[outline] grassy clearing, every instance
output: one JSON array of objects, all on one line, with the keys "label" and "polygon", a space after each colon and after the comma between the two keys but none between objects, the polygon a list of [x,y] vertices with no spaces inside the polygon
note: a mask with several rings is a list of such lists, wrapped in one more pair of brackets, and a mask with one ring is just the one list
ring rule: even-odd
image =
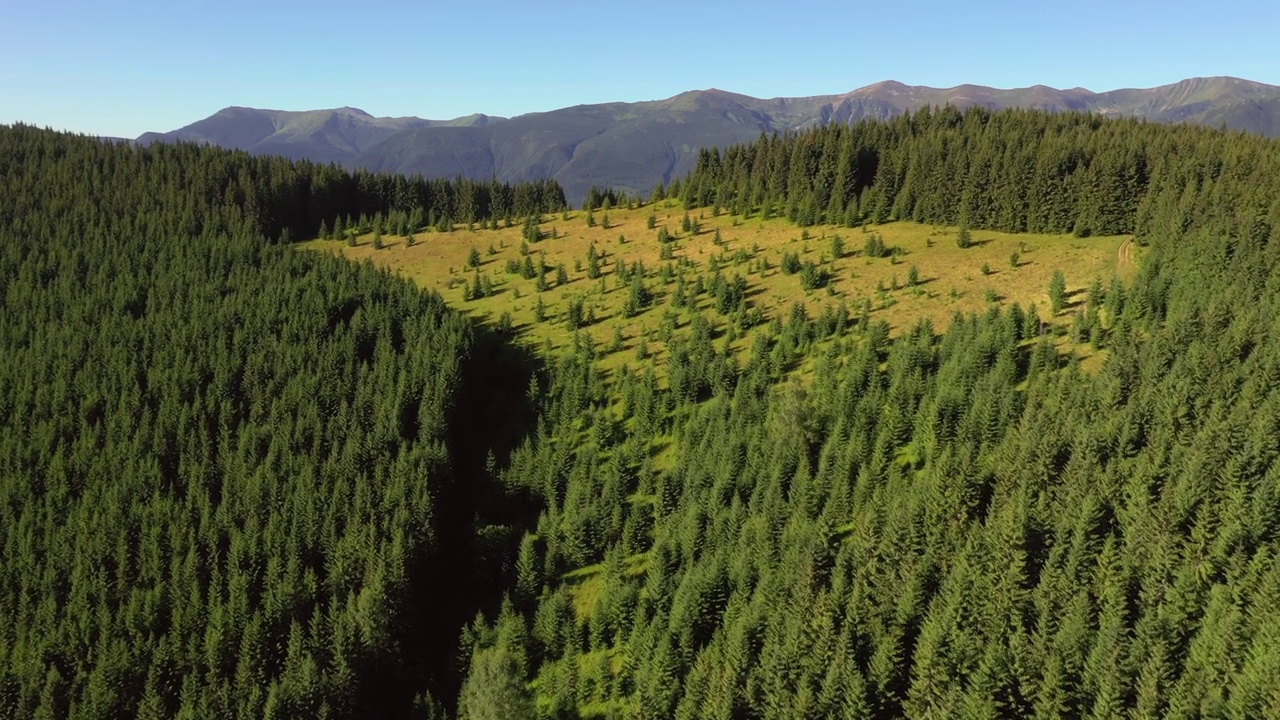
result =
[{"label": "grassy clearing", "polygon": [[[853,229],[826,225],[802,229],[782,219],[746,219],[694,210],[688,215],[701,226],[696,234],[682,230],[685,211],[670,201],[635,209],[595,210],[593,227],[582,210],[543,218],[540,241],[526,242],[519,227],[419,233],[412,248],[400,237],[383,237],[381,250],[375,250],[370,236],[361,237],[353,248],[340,241],[311,241],[303,247],[376,263],[439,292],[449,303],[482,320],[497,323],[505,313],[526,340],[556,352],[572,343],[573,332],[566,321],[571,301],[580,299],[595,321],[585,329],[604,353],[603,369],[642,362],[641,350],[655,357],[664,353],[660,330],[665,321],[682,328],[688,321],[688,310],[673,311],[674,279],[664,282],[658,272],[666,264],[692,286],[700,279],[708,286],[717,266],[728,280],[739,274],[746,280],[748,305],[761,310],[766,321],[789,314],[794,304],[803,302],[812,317],[844,301],[855,318],[869,301],[872,321],[885,320],[897,335],[925,317],[943,331],[956,313],[982,312],[992,305],[1036,304],[1042,317],[1049,317],[1048,287],[1054,270],[1063,270],[1071,300],[1079,302],[1091,280],[1133,273],[1132,253],[1124,251],[1125,237],[1075,237],[972,231],[972,247],[959,248],[956,229],[903,222]],[[620,264],[644,264],[652,304],[632,318],[623,312],[629,290],[616,275]],[[810,264],[827,279],[817,289],[804,290],[799,274],[787,274],[782,268],[786,254]],[[537,280],[507,270],[525,262],[524,249],[546,268],[540,293]],[[486,276],[492,289],[489,296],[467,301],[466,287]],[[877,236],[891,254],[879,258],[866,255],[867,240]],[[600,278],[590,279],[588,256],[592,244],[600,257]],[[663,227],[672,237],[670,259],[663,259],[658,234]],[[698,295],[696,308],[715,318],[714,297]],[[752,343],[750,333],[734,340],[733,349],[744,354]],[[1086,347],[1077,348],[1087,366],[1101,361]],[[480,256],[478,269],[467,266],[473,250]],[[563,267],[567,283],[557,284],[557,268]],[[837,235],[844,247],[841,256],[835,257]],[[1069,322],[1069,308],[1056,321]]]}]

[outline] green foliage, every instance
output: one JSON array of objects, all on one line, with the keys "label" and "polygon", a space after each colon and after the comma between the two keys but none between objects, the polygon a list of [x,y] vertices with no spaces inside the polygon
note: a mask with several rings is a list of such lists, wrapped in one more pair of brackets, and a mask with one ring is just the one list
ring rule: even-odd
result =
[{"label": "green foliage", "polygon": [[459,720],[504,720],[534,717],[533,698],[527,686],[528,664],[525,654],[525,633],[522,620],[509,610],[499,619],[497,629],[481,628],[479,645],[472,654],[471,665],[459,699]]},{"label": "green foliage", "polygon": [[808,291],[822,287],[827,283],[828,277],[826,271],[820,268],[811,261],[805,261],[799,273],[802,288],[806,291]]},{"label": "green foliage", "polygon": [[591,279],[597,279],[601,277],[602,273],[599,253],[597,252],[595,244],[593,242],[588,248],[587,276]]},{"label": "green foliage", "polygon": [[[324,206],[346,213],[345,189],[365,183],[334,168],[190,145],[141,148],[19,127],[0,129],[0,164],[23,170],[0,177],[0,189],[8,199],[0,221],[0,284],[24,312],[0,326],[0,456],[0,717],[322,717],[404,716],[413,697],[455,692],[445,683],[398,672],[404,666],[443,671],[456,649],[458,611],[417,589],[415,568],[434,567],[454,578],[466,598],[485,585],[481,573],[452,557],[470,529],[439,518],[475,515],[450,485],[473,477],[471,453],[448,431],[493,361],[462,367],[463,358],[485,355],[474,327],[436,297],[372,267],[263,240],[315,232],[307,213]],[[373,187],[419,187],[401,178],[361,175]],[[444,639],[416,648],[406,637]]]},{"label": "green foliage", "polygon": [[650,305],[652,297],[644,282],[644,274],[642,269],[632,273],[628,286],[628,294],[624,304],[623,312],[626,317],[633,317],[637,315]]},{"label": "green foliage", "polygon": [[526,218],[522,228],[522,237],[526,243],[538,243],[542,238],[542,233],[538,225],[537,218],[530,216]]},{"label": "green foliage", "polygon": [[876,232],[872,232],[867,237],[864,243],[863,254],[869,258],[882,258],[888,255],[889,251],[884,242],[882,237]]},{"label": "green foliage", "polygon": [[666,199],[666,189],[662,181],[660,179],[652,189],[649,196],[649,202],[660,202]]},{"label": "green foliage", "polygon": [[1052,313],[1056,315],[1065,307],[1066,301],[1066,282],[1065,277],[1061,270],[1055,270],[1051,279],[1048,292],[1049,294]]},{"label": "green foliage", "polygon": [[[852,124],[833,123],[791,135],[718,150],[714,157],[700,157],[696,171],[683,180],[682,191],[690,208],[735,204],[766,219],[780,211],[802,227],[824,222],[851,226],[899,219],[938,224],[1020,232],[1121,235],[1147,229],[1150,219],[1173,217],[1166,208],[1200,201],[1195,190],[1182,202],[1188,176],[1181,171],[1210,157],[1204,148],[1224,142],[1201,128],[1140,127],[1131,120],[1097,125],[1093,116],[999,111],[925,108],[890,121]],[[1168,205],[1157,208],[1142,199],[1152,192],[1166,196]],[[1237,142],[1238,147],[1258,141],[1251,139]]]},{"label": "green foliage", "polygon": [[571,298],[568,301],[566,312],[566,324],[571,329],[577,329],[585,326],[589,324],[587,320],[587,310],[585,297],[579,295]]},{"label": "green foliage", "polygon": [[[0,335],[0,708],[13,717],[404,716],[413,697],[419,712],[474,717],[983,717],[1274,716],[1280,588],[1279,474],[1280,342],[1269,321],[1280,313],[1280,149],[1261,138],[1073,115],[945,109],[879,123],[840,124],[699,155],[698,169],[669,188],[687,206],[761,207],[806,223],[828,215],[852,222],[963,217],[976,228],[1136,231],[1146,247],[1132,284],[1094,282],[1071,324],[1073,338],[1106,346],[1105,362],[1088,364],[1030,308],[996,306],[948,324],[890,328],[866,297],[855,314],[814,297],[764,321],[738,276],[677,271],[670,313],[633,323],[638,368],[598,366],[589,293],[564,298],[568,330],[539,376],[499,385],[475,403],[482,367],[504,367],[473,326],[429,295],[371,268],[262,241],[312,229],[302,188],[380,187],[410,180],[354,180],[335,170],[190,146],[125,147],[20,128],[0,131],[0,155],[15,172],[0,177],[0,284],[10,312]],[[495,447],[481,410],[500,397],[526,398],[539,413],[515,449]],[[489,574],[503,582],[478,606],[449,600]],[[391,208],[353,205],[339,212],[396,227]],[[645,292],[645,270],[617,260],[618,286]],[[469,218],[456,201],[440,202],[426,224]],[[483,610],[457,643],[459,624],[421,625]],[[493,521],[478,514],[508,495],[519,500]],[[436,680],[460,659],[461,689]],[[466,283],[489,294],[489,279],[474,267]],[[820,268],[792,254],[800,278]]]},{"label": "green foliage", "polygon": [[723,275],[717,273],[711,282],[710,291],[714,299],[717,311],[722,315],[729,316],[742,310],[745,305],[747,286],[746,280],[739,275],[735,274],[732,280],[726,280]]},{"label": "green foliage", "polygon": [[[1137,208],[1101,207],[1101,217],[1160,228],[1132,286],[1093,284],[1072,333],[1107,347],[1106,363],[1085,372],[1033,307],[993,307],[980,316],[957,316],[942,335],[926,322],[891,332],[866,298],[851,319],[847,308],[796,306],[753,337],[744,357],[727,353],[754,307],[728,303],[732,281],[709,266],[715,314],[687,310],[704,274],[678,278],[654,347],[637,331],[637,370],[618,370],[612,386],[600,387],[586,369],[591,349],[580,341],[545,413],[545,435],[512,457],[511,478],[530,478],[544,502],[536,560],[549,585],[526,610],[535,703],[542,711],[628,717],[853,717],[1268,716],[1274,705],[1277,572],[1273,450],[1279,345],[1265,320],[1280,311],[1276,284],[1280,191],[1266,179],[1280,171],[1280,151],[1257,140],[1196,130],[1027,113],[991,114],[943,109],[898,120],[762,140],[746,149],[704,153],[678,193],[690,205],[756,203],[799,218],[846,202],[805,195],[844,173],[868,219],[941,217],[965,203],[976,227],[1068,222],[1087,194],[1071,183],[1021,205],[1021,194],[1064,171],[1060,158],[1126,173],[1129,154],[1159,156],[1142,166],[1157,195]],[[1189,176],[1210,184],[1193,195],[1260,209],[1265,228],[1238,212],[1180,203]],[[772,190],[754,196],[746,157]],[[800,253],[786,253],[791,272],[810,270]],[[873,160],[890,169],[856,181]],[[1245,149],[1251,163],[1220,162]],[[909,264],[907,285],[920,282]]]}]

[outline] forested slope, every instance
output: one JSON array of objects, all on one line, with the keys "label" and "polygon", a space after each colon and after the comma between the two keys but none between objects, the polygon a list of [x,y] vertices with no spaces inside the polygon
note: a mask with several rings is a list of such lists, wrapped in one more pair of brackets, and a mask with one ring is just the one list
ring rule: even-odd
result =
[{"label": "forested slope", "polygon": [[[446,692],[459,627],[474,613],[481,576],[469,521],[480,498],[484,442],[495,442],[507,412],[492,418],[492,343],[438,299],[371,267],[292,250],[264,238],[309,231],[343,213],[466,215],[456,198],[481,198],[486,218],[494,197],[540,198],[526,212],[555,209],[557,187],[408,181],[186,145],[138,149],[20,127],[0,129],[0,299],[0,718],[325,717],[404,716],[415,694]],[[457,429],[459,422],[483,428],[483,439]],[[528,375],[514,380],[514,398],[522,398]]]},{"label": "forested slope", "polygon": [[795,135],[764,137],[752,144],[702,151],[696,171],[668,190],[690,206],[721,207],[732,212],[781,214],[800,224],[880,222],[892,219],[1020,232],[1073,233],[1078,235],[1136,233],[1141,241],[1184,233],[1192,222],[1221,217],[1245,232],[1255,232],[1242,219],[1276,223],[1275,187],[1266,171],[1276,152],[1275,141],[1241,133],[1227,133],[1129,120],[1106,120],[1092,115],[1011,110],[997,112],[926,109],[888,121],[829,126]]},{"label": "forested slope", "polygon": [[[572,352],[540,361],[386,273],[274,242],[338,229],[436,226],[423,242],[451,242],[450,223],[542,215],[564,206],[558,186],[406,180],[183,145],[137,149],[19,127],[0,130],[0,298],[0,717],[442,717],[506,718],[1280,717],[1280,468],[1280,341],[1270,329],[1280,309],[1280,146],[1252,136],[1071,115],[947,110],[773,138],[702,157],[696,172],[664,191],[697,206],[849,224],[899,219],[1013,230],[1133,233],[1148,246],[1133,284],[1100,282],[1069,301],[1075,324],[1047,324],[1017,305],[955,320],[944,334],[924,322],[894,340],[874,316],[788,314],[765,323],[745,360],[728,349],[736,321],[723,310],[681,309],[687,328],[661,357],[603,373],[590,335],[575,333]],[[1087,339],[1108,354],[1101,370],[1086,373],[1064,348]]]},{"label": "forested slope", "polygon": [[[1280,343],[1271,326],[1280,309],[1280,144],[1254,137],[1067,115],[944,111],[776,138],[704,156],[696,173],[669,190],[693,206],[714,204],[738,213],[784,212],[801,222],[903,218],[1011,229],[1136,233],[1149,250],[1133,286],[1098,284],[1068,309],[1089,320],[1109,359],[1092,374],[1056,351],[1054,332],[1017,308],[956,320],[944,335],[924,323],[893,343],[873,320],[839,328],[798,315],[776,324],[742,368],[720,348],[722,326],[712,317],[667,361],[672,390],[660,390],[651,367],[621,373],[610,383],[590,370],[594,349],[585,341],[551,373],[540,432],[514,454],[504,482],[538,493],[546,507],[519,549],[514,590],[500,615],[472,627],[471,673],[461,695],[461,717],[815,718],[968,717],[1280,717],[1280,467]],[[816,372],[805,384],[785,378],[796,359],[816,356]]]}]

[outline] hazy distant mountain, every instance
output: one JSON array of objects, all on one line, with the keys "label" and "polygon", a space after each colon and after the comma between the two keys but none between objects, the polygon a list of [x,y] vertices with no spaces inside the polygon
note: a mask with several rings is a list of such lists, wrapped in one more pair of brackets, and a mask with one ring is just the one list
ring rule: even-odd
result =
[{"label": "hazy distant mountain", "polygon": [[511,181],[551,176],[560,181],[573,202],[593,184],[647,192],[657,181],[679,176],[691,168],[701,147],[727,145],[753,139],[762,132],[789,131],[817,124],[854,122],[864,118],[886,118],[929,105],[991,108],[1018,107],[1139,117],[1161,122],[1190,122],[1280,137],[1280,87],[1227,77],[1196,78],[1151,89],[1126,89],[1097,93],[1080,88],[1061,90],[1044,86],[1006,90],[973,85],[939,89],[885,81],[840,95],[763,99],[717,90],[692,91],[659,101],[583,105],[504,119],[478,115],[443,122],[409,118],[375,118],[355,108],[294,112],[230,108],[172,133],[143,135],[139,142],[181,139],[208,142],[258,153],[273,153],[386,171],[440,176],[493,177]]},{"label": "hazy distant mountain", "polygon": [[230,148],[242,149],[257,154],[273,154],[326,162],[345,162],[396,134],[409,129],[429,127],[482,126],[501,120],[483,115],[473,115],[446,121],[426,120],[414,117],[396,118],[377,118],[359,109],[348,107],[336,109],[297,112],[236,107],[228,107],[205,119],[169,133],[146,133],[138,138],[138,143],[181,140],[208,143]]}]

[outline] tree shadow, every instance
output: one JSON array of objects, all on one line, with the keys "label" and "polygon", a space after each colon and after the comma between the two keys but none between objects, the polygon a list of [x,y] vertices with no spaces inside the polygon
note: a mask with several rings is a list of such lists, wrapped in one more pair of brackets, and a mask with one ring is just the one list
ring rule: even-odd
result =
[{"label": "tree shadow", "polygon": [[1073,310],[1083,307],[1086,303],[1086,298],[1087,292],[1084,288],[1066,292],[1064,296],[1065,301],[1062,307],[1063,311]]},{"label": "tree shadow", "polygon": [[542,503],[530,492],[506,487],[495,475],[515,447],[528,438],[536,424],[537,410],[528,393],[531,379],[545,373],[545,367],[532,350],[516,342],[517,329],[505,332],[475,321],[470,352],[460,362],[458,386],[445,422],[450,471],[441,476],[422,478],[432,497],[433,533],[429,545],[409,566],[405,617],[396,632],[403,651],[398,662],[377,668],[363,685],[357,705],[363,714],[374,717],[411,717],[415,695],[425,691],[452,711],[467,669],[461,665],[458,651],[464,627],[481,612],[494,617],[506,589],[512,586],[514,561],[523,533],[535,527]]}]

